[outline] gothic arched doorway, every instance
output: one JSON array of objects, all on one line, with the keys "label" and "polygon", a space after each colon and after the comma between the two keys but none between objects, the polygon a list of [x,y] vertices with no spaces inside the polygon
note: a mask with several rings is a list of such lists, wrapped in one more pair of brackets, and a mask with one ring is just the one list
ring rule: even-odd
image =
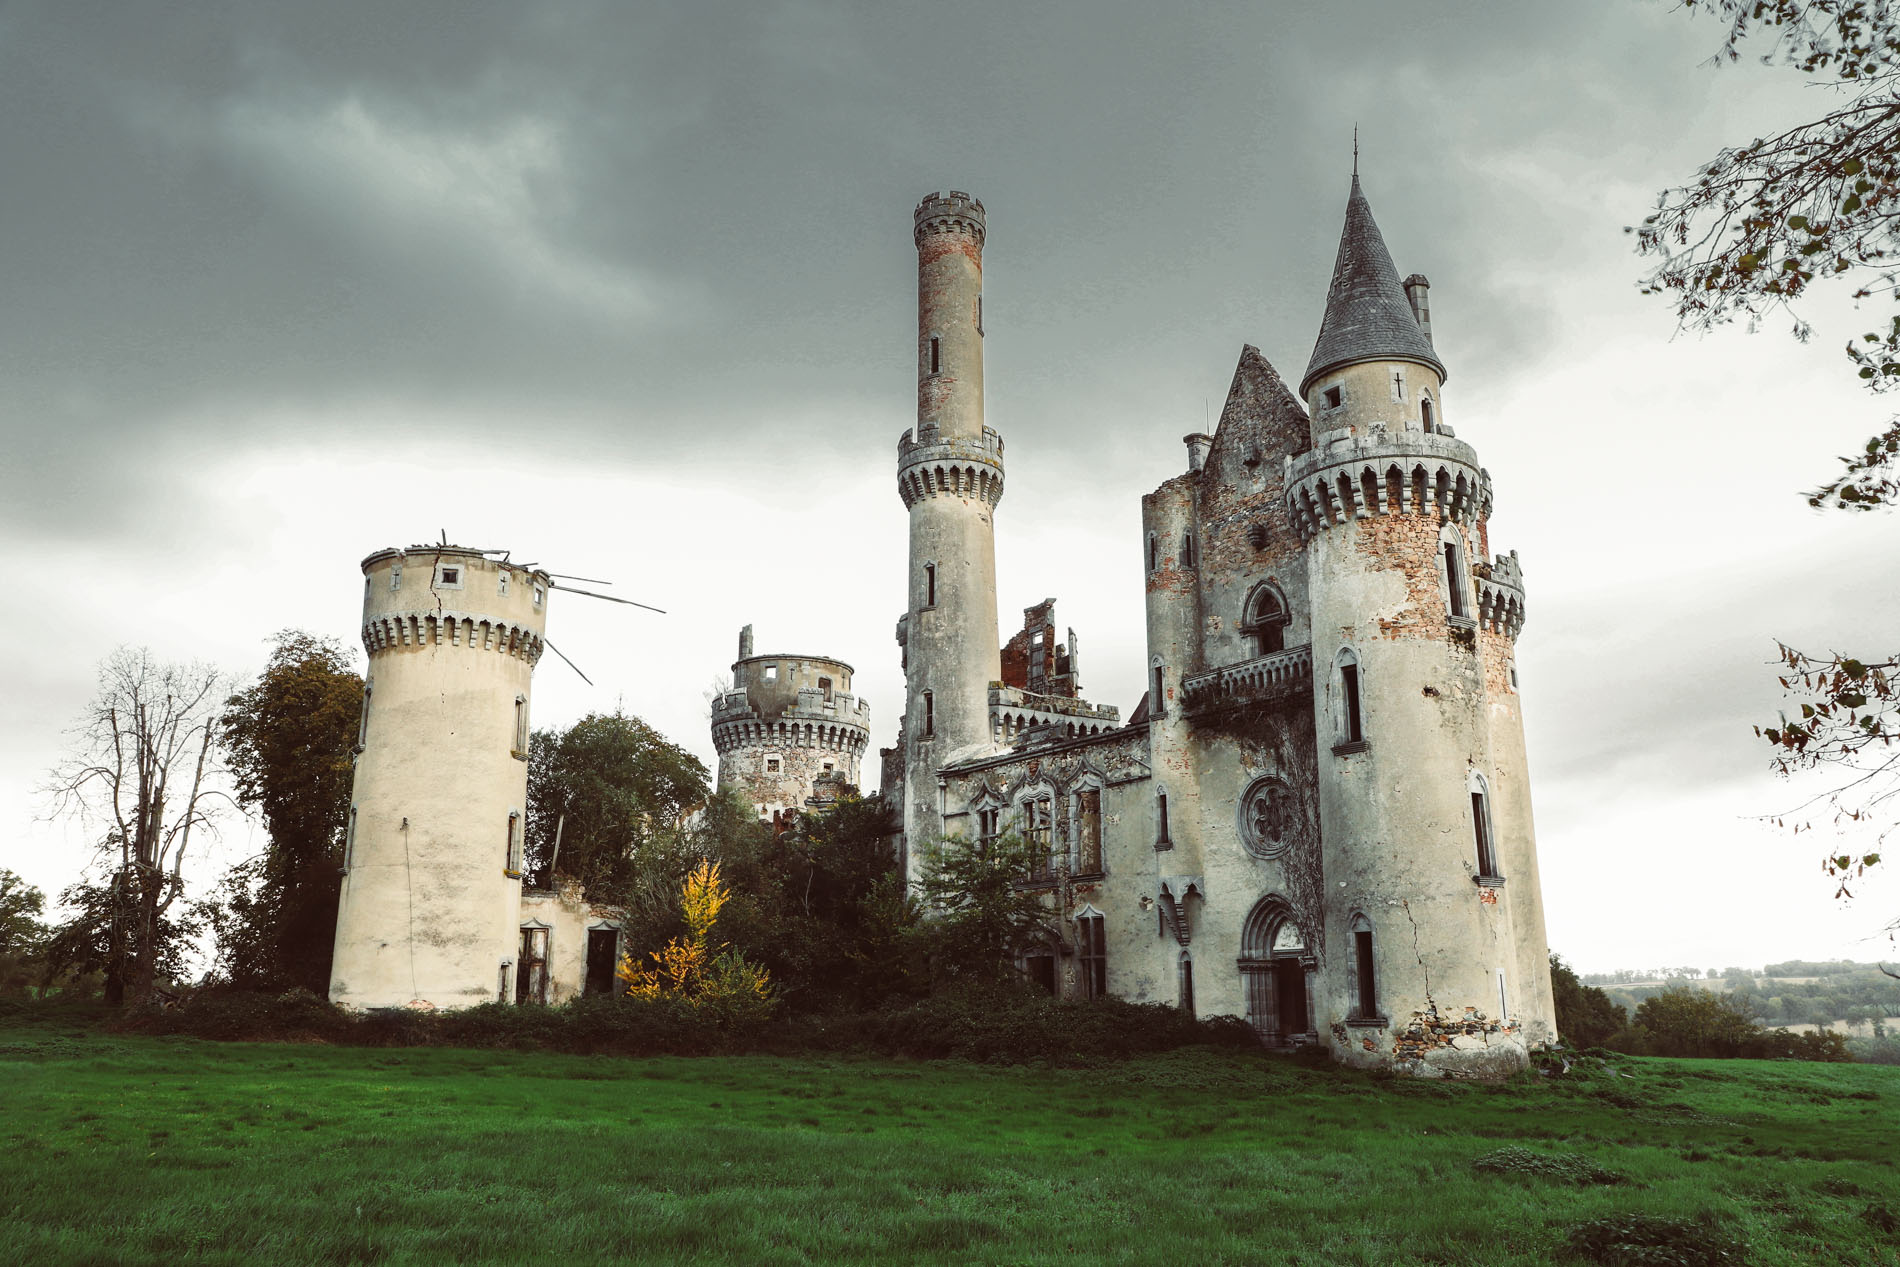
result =
[{"label": "gothic arched doorway", "polygon": [[1285,1046],[1318,1041],[1313,1018],[1312,978],[1317,961],[1308,948],[1306,936],[1284,899],[1271,895],[1255,904],[1243,928],[1241,954],[1238,962],[1249,1021],[1268,1046]]}]

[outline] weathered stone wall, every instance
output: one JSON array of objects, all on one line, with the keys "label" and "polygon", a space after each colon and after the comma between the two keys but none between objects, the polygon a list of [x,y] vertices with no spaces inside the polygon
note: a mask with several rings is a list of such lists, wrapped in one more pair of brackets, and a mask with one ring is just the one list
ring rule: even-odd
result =
[{"label": "weathered stone wall", "polygon": [[510,834],[525,831],[528,713],[532,671],[541,649],[550,578],[456,546],[382,551],[365,560],[364,641],[369,657],[365,723],[352,789],[352,819],[339,906],[330,998],[341,1005],[462,1007],[494,1000],[503,990],[503,964],[515,958],[520,879],[509,858]]},{"label": "weathered stone wall", "polygon": [[769,654],[744,657],[732,665],[733,688],[713,703],[712,734],[719,755],[718,786],[735,789],[765,818],[806,807],[819,777],[835,773],[858,786],[861,760],[869,741],[870,706],[850,693],[853,667],[839,660],[807,655]]},{"label": "weathered stone wall", "polygon": [[563,876],[559,889],[524,889],[521,895],[519,922],[522,927],[537,926],[548,929],[548,1004],[559,1004],[581,995],[585,989],[589,933],[596,929],[611,929],[616,932],[617,954],[642,951],[640,947],[628,947],[618,933],[624,926],[624,912],[615,907],[588,902],[580,883]]}]

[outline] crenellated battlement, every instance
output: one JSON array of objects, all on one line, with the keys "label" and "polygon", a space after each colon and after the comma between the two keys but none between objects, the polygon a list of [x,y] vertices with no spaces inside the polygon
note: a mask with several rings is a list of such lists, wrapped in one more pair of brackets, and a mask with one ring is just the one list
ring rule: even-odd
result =
[{"label": "crenellated battlement", "polygon": [[1092,736],[1120,728],[1119,709],[1108,705],[1095,705],[1078,698],[1037,694],[994,682],[989,689],[989,708],[992,740],[997,743],[1010,743],[1032,728],[1049,726],[1064,737]]},{"label": "crenellated battlement", "polygon": [[1348,427],[1321,435],[1314,450],[1285,459],[1286,507],[1293,526],[1306,538],[1350,518],[1367,518],[1381,514],[1431,514],[1469,524],[1489,516],[1494,505],[1491,481],[1471,446],[1451,436],[1409,430],[1393,433],[1377,422],[1363,435]]},{"label": "crenellated battlement", "polygon": [[914,212],[914,240],[920,248],[929,235],[960,233],[973,237],[980,247],[986,235],[986,213],[981,201],[964,192],[951,190],[947,193],[934,192],[921,200]]},{"label": "crenellated battlement", "polygon": [[870,741],[868,705],[861,705],[851,718],[812,717],[792,710],[772,720],[763,719],[749,709],[721,714],[716,711],[712,727],[712,735],[716,750],[723,754],[746,748],[813,748],[847,753],[855,759],[861,756]]},{"label": "crenellated battlement", "polygon": [[[772,720],[787,720],[846,725],[868,730],[870,723],[870,704],[851,695],[833,691],[828,702],[822,688],[802,687],[797,692],[797,701],[775,714]],[[715,728],[728,722],[763,718],[763,714],[751,703],[747,690],[729,690],[713,702],[712,721]]]},{"label": "crenellated battlement", "polygon": [[1004,489],[1003,439],[995,430],[985,427],[980,442],[954,438],[944,439],[935,427],[920,427],[914,440],[912,431],[905,431],[898,442],[899,490],[907,508],[926,498],[938,496],[976,497],[993,507],[1001,501]]},{"label": "crenellated battlement", "polygon": [[1525,594],[1521,567],[1515,550],[1508,555],[1497,555],[1489,568],[1478,576],[1478,612],[1481,626],[1492,632],[1502,633],[1515,640],[1525,622]]},{"label": "crenellated battlement", "polygon": [[384,612],[369,620],[362,628],[362,639],[366,652],[372,657],[397,650],[427,646],[457,646],[476,651],[495,652],[525,659],[531,666],[538,662],[545,644],[541,633],[527,626],[497,619],[484,614],[432,609],[427,611]]}]

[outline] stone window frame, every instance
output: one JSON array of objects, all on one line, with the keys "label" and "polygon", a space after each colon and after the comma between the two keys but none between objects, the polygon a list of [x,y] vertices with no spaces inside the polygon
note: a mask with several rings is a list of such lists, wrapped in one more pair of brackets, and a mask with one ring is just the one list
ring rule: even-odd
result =
[{"label": "stone window frame", "polygon": [[1471,813],[1471,835],[1476,856],[1475,883],[1482,887],[1502,887],[1505,882],[1499,856],[1490,789],[1484,775],[1474,767],[1467,770],[1467,791]]},{"label": "stone window frame", "polygon": [[934,722],[934,693],[929,690],[921,691],[923,711],[921,730],[921,739],[934,739],[935,735]]},{"label": "stone window frame", "polygon": [[366,750],[369,721],[373,691],[373,677],[366,675],[364,685],[357,738],[352,750],[353,754],[360,755]]},{"label": "stone window frame", "polygon": [[1236,823],[1238,838],[1247,854],[1257,859],[1268,860],[1280,857],[1292,844],[1291,833],[1285,839],[1264,843],[1257,840],[1249,808],[1256,797],[1276,786],[1285,790],[1288,799],[1292,797],[1291,784],[1278,774],[1266,774],[1253,779],[1236,802]]},{"label": "stone window frame", "polygon": [[[466,588],[467,563],[461,561],[437,559],[433,569],[431,588],[438,590],[462,590]],[[451,572],[454,579],[449,579]]]},{"label": "stone window frame", "polygon": [[359,806],[353,802],[349,808],[342,854],[341,872],[346,875],[353,867],[357,835]]},{"label": "stone window frame", "polygon": [[532,586],[532,607],[539,612],[545,605],[546,597],[546,587],[538,583]]},{"label": "stone window frame", "polygon": [[[1335,655],[1329,681],[1330,709],[1337,738],[1332,748],[1333,754],[1343,756],[1368,750],[1363,663],[1351,644],[1343,644]],[[1357,722],[1357,734],[1353,734],[1355,717]]]},{"label": "stone window frame", "polygon": [[[1379,996],[1377,966],[1378,938],[1371,920],[1362,910],[1353,909],[1348,920],[1347,977],[1351,991],[1351,1001],[1346,1022],[1349,1027],[1385,1028],[1391,1023],[1378,1006]],[[1371,1008],[1366,1007],[1370,995]]]},{"label": "stone window frame", "polygon": [[1421,388],[1418,393],[1421,427],[1424,433],[1437,434],[1442,421],[1437,417],[1438,403],[1427,388]]},{"label": "stone window frame", "polygon": [[1322,387],[1319,394],[1320,408],[1330,410],[1342,408],[1346,401],[1346,393],[1344,381],[1337,380]]},{"label": "stone window frame", "polygon": [[[1060,799],[1054,786],[1045,780],[1040,779],[1017,789],[1012,804],[1012,817],[1024,844],[1031,870],[1026,880],[1039,880],[1055,874],[1058,870],[1056,854],[1058,835],[1056,824],[1056,810]],[[1037,818],[1039,813],[1047,817],[1039,826]]]},{"label": "stone window frame", "polygon": [[1194,570],[1197,566],[1197,560],[1194,534],[1191,529],[1183,533],[1179,565],[1182,570]]},{"label": "stone window frame", "polygon": [[926,346],[923,351],[928,360],[928,369],[923,372],[925,377],[939,377],[942,372],[942,336],[940,330],[934,330],[926,336]]},{"label": "stone window frame", "polygon": [[782,775],[784,771],[783,753],[776,749],[769,749],[761,753],[760,766],[761,774]]},{"label": "stone window frame", "polygon": [[1469,564],[1467,544],[1457,527],[1447,522],[1439,532],[1436,556],[1438,586],[1448,624],[1455,629],[1476,629],[1473,581]]},{"label": "stone window frame", "polygon": [[506,878],[519,879],[523,877],[524,819],[520,809],[514,808],[509,810],[504,872]]},{"label": "stone window frame", "polygon": [[1190,1020],[1197,1017],[1194,987],[1194,967],[1191,949],[1183,948],[1179,953],[1177,960],[1177,1008],[1186,1013]]},{"label": "stone window frame", "polygon": [[[1286,633],[1291,624],[1291,608],[1283,589],[1275,579],[1269,577],[1256,583],[1248,593],[1241,609],[1241,618],[1237,627],[1242,635],[1253,640],[1253,659],[1284,650]],[[1261,644],[1271,640],[1262,632],[1270,628],[1278,628],[1281,647],[1263,650]],[[1272,600],[1277,613],[1262,613],[1259,609],[1264,600]]]},{"label": "stone window frame", "polygon": [[1147,571],[1151,574],[1160,571],[1159,538],[1157,533],[1152,531],[1147,534]]},{"label": "stone window frame", "polygon": [[1150,696],[1148,713],[1151,719],[1167,716],[1166,699],[1166,661],[1159,655],[1151,657],[1150,672]]},{"label": "stone window frame", "polygon": [[937,592],[938,586],[938,564],[936,560],[924,560],[923,568],[924,584],[924,592],[918,606],[919,611],[934,609],[938,604]]},{"label": "stone window frame", "polygon": [[[543,956],[540,962],[540,976],[539,989],[530,992],[539,994],[541,998],[528,1000],[545,1005],[553,988],[551,966],[554,954],[554,927],[537,916],[521,922],[518,926],[518,934],[536,931],[546,933],[542,944]],[[516,978],[515,1003],[520,1004],[522,989],[520,974],[529,969],[529,961],[523,956],[516,961]],[[516,941],[516,954],[521,955],[522,938],[518,935]]]},{"label": "stone window frame", "polygon": [[1072,917],[1076,930],[1076,975],[1084,998],[1095,999],[1107,996],[1107,980],[1106,915],[1091,903],[1085,902]]},{"label": "stone window frame", "polygon": [[1154,788],[1154,822],[1155,834],[1154,847],[1157,852],[1171,850],[1174,846],[1169,815],[1169,794],[1166,784],[1157,781]]},{"label": "stone window frame", "polygon": [[[1104,824],[1105,814],[1102,805],[1104,783],[1100,775],[1089,769],[1071,785],[1065,797],[1068,827],[1067,853],[1071,876],[1098,876],[1107,874]],[[1082,795],[1088,792],[1095,792],[1097,812],[1096,867],[1084,869],[1081,853]]]},{"label": "stone window frame", "polygon": [[514,702],[514,716],[511,755],[514,759],[525,762],[529,759],[529,748],[531,740],[531,733],[529,725],[528,698],[525,693],[517,693]]}]

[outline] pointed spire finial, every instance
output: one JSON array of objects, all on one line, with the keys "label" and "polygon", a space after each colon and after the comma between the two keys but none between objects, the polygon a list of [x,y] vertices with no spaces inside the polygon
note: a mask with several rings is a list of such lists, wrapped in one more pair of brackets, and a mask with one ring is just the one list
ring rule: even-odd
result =
[{"label": "pointed spire finial", "polygon": [[1356,178],[1358,174],[1357,169],[1359,146],[1358,148],[1357,130],[1357,126],[1355,122],[1353,134],[1353,158],[1352,175]]}]

